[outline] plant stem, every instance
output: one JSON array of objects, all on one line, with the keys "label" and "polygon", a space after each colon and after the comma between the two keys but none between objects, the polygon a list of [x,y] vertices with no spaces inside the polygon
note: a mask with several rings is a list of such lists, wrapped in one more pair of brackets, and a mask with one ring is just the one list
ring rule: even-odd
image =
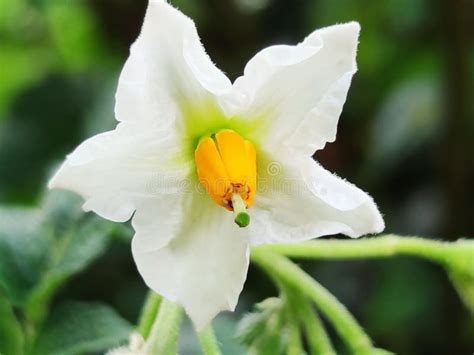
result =
[{"label": "plant stem", "polygon": [[[280,289],[287,308],[287,319],[291,327],[292,323],[298,332],[298,338],[295,344],[299,345],[299,354],[303,352],[299,333],[301,325],[307,338],[310,354],[329,355],[336,355],[336,353],[332,346],[330,338],[326,332],[323,324],[309,300],[297,290],[286,283],[284,281],[274,277],[274,280],[278,285]],[[291,344],[291,328],[290,329],[290,346]]]},{"label": "plant stem", "polygon": [[315,240],[297,244],[276,244],[254,247],[253,250],[264,250],[269,251],[290,257],[310,259],[375,258],[391,257],[397,255],[409,255],[421,257],[436,262],[446,265],[452,264],[453,258],[468,255],[470,251],[471,260],[467,260],[465,267],[470,269],[472,266],[472,257],[474,254],[474,241],[470,240],[462,240],[452,243],[436,241],[414,237],[402,237],[395,235],[386,235],[378,237],[353,240]]},{"label": "plant stem", "polygon": [[202,331],[198,333],[199,342],[204,355],[221,355],[221,352],[219,348],[217,340],[212,327],[213,326],[209,325]]},{"label": "plant stem", "polygon": [[149,335],[154,322],[158,314],[159,308],[162,301],[162,297],[154,292],[150,290],[146,298],[145,303],[142,309],[139,322],[137,329],[139,333],[143,336],[143,339],[147,339]]},{"label": "plant stem", "polygon": [[294,316],[293,311],[290,309],[286,311],[290,314],[287,315],[288,339],[287,355],[300,355],[304,353],[302,343],[298,319]]},{"label": "plant stem", "polygon": [[331,355],[336,355],[336,353],[332,346],[331,341],[327,333],[321,320],[313,308],[312,304],[304,297],[300,296],[298,306],[297,308],[299,316],[303,324],[310,351],[310,354]]},{"label": "plant stem", "polygon": [[332,323],[346,344],[353,354],[362,355],[369,355],[372,348],[371,341],[357,322],[344,306],[327,290],[285,257],[268,251],[263,248],[253,248],[251,255],[252,261],[261,267],[270,274],[276,275],[279,279],[294,288],[299,292],[306,295],[315,302],[321,311]]},{"label": "plant stem", "polygon": [[300,319],[297,317],[300,297],[298,292],[292,287],[276,276],[278,275],[270,275],[278,286],[282,295],[281,297],[284,301],[284,310],[286,327],[288,332],[288,338],[287,355],[300,355],[304,353],[301,335],[300,332]]},{"label": "plant stem", "polygon": [[183,317],[183,311],[181,307],[176,304],[165,299],[163,299],[160,305],[158,315],[155,320],[150,331],[150,333],[144,347],[145,353],[165,355],[173,355],[177,353],[177,343],[181,321]]}]

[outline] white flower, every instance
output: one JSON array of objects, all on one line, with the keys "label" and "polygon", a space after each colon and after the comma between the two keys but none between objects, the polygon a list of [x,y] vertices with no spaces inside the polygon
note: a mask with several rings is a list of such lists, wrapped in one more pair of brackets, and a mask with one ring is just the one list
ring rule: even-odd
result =
[{"label": "white flower", "polygon": [[[335,139],[337,124],[356,66],[355,61],[359,30],[359,24],[354,22],[317,30],[296,46],[278,45],[261,50],[247,65],[243,75],[233,83],[213,65],[201,44],[193,21],[164,1],[150,0],[141,33],[132,47],[118,84],[115,112],[119,124],[115,130],[100,134],[85,141],[71,154],[50,182],[50,187],[69,189],[83,196],[85,200],[84,208],[112,221],[123,222],[133,217],[132,224],[136,232],[132,244],[133,255],[139,271],[149,287],[165,297],[182,305],[198,327],[202,329],[220,310],[233,310],[246,278],[251,245],[279,242],[297,242],[325,235],[340,233],[353,237],[384,230],[383,220],[371,197],[353,185],[328,172],[312,159],[313,153]],[[254,186],[258,177],[258,191]]]}]

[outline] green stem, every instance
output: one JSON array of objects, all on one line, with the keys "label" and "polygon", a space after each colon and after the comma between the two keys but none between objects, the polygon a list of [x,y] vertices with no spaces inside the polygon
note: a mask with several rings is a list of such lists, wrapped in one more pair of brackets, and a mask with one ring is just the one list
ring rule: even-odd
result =
[{"label": "green stem", "polygon": [[413,255],[422,257],[439,262],[443,262],[447,259],[446,254],[458,252],[467,247],[471,249],[474,248],[474,241],[466,240],[461,240],[454,243],[442,242],[414,237],[403,237],[395,235],[385,235],[380,237],[351,240],[314,240],[297,244],[276,244],[254,247],[254,249],[263,249],[287,256],[301,258],[320,258],[324,259],[353,258],[371,258],[390,257],[396,255]]},{"label": "green stem", "polygon": [[287,353],[289,355],[300,355],[304,353],[303,348],[298,320],[293,314],[293,310],[289,309],[287,313],[289,313],[287,316],[288,338],[288,342]]},{"label": "green stem", "polygon": [[147,296],[141,313],[140,318],[137,329],[139,333],[143,336],[143,339],[147,339],[149,335],[154,322],[158,314],[159,308],[162,300],[161,296],[150,290]]},{"label": "green stem", "polygon": [[[290,326],[289,331],[289,349],[288,353],[297,354],[303,353],[300,331],[300,327],[303,326],[310,350],[310,354],[331,355],[337,354],[332,349],[332,345],[321,321],[307,298],[282,280],[274,278],[282,293],[282,297],[285,301],[285,305],[287,309],[287,320]],[[292,350],[292,345],[295,349]]]},{"label": "green stem", "polygon": [[370,338],[365,333],[354,318],[342,304],[328,291],[288,259],[280,255],[268,251],[262,248],[253,248],[251,255],[251,260],[270,274],[274,274],[281,280],[295,289],[299,292],[306,295],[315,302],[321,311],[332,323],[353,354],[370,354],[372,347]]},{"label": "green stem", "polygon": [[304,353],[300,330],[300,321],[297,316],[298,311],[297,311],[299,299],[299,294],[289,285],[284,282],[284,280],[280,280],[276,275],[270,275],[278,286],[282,295],[281,296],[284,301],[285,309],[284,307],[286,326],[288,333],[288,338],[287,355],[300,355]]},{"label": "green stem", "polygon": [[336,351],[332,347],[331,341],[327,333],[321,320],[313,308],[312,304],[304,297],[299,296],[298,315],[302,321],[306,337],[310,351],[310,354],[331,355],[336,355]]},{"label": "green stem", "polygon": [[202,331],[198,333],[199,342],[204,355],[221,355],[221,351],[220,351],[217,340],[212,327],[210,324],[208,327],[207,327]]},{"label": "green stem", "polygon": [[144,347],[145,353],[165,355],[173,355],[177,353],[177,344],[180,326],[183,316],[183,311],[181,307],[176,304],[165,299],[163,299],[160,305],[158,315],[155,320],[150,331],[150,333]]}]

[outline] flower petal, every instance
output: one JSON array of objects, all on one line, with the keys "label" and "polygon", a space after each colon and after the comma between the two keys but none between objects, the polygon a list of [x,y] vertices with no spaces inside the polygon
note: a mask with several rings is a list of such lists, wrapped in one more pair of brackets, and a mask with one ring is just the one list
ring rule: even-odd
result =
[{"label": "flower petal", "polygon": [[83,208],[87,211],[92,210],[104,218],[114,221],[121,222],[128,220],[142,200],[163,195],[175,193],[177,188],[186,177],[188,171],[185,164],[173,169],[170,162],[177,153],[176,139],[170,132],[158,129],[150,125],[145,125],[134,123],[120,123],[115,130],[99,134],[83,142],[66,160],[49,183],[49,188],[59,188],[71,190],[83,196],[85,200]]},{"label": "flower petal", "polygon": [[184,203],[186,196],[186,191],[182,190],[176,193],[172,193],[156,197],[142,198],[136,210],[132,220],[132,225],[135,231],[135,240],[137,251],[146,252],[157,250],[164,247],[174,238],[179,235],[180,230],[186,216],[183,212],[182,204]]},{"label": "flower petal", "polygon": [[185,215],[186,220],[177,237],[170,242],[166,247],[159,249],[152,249],[144,239],[135,237],[132,242],[133,255],[139,271],[148,286],[155,291],[170,300],[183,305],[186,311],[193,321],[198,329],[202,329],[220,310],[233,310],[236,304],[246,278],[249,260],[249,254],[247,230],[239,228],[233,221],[232,214],[219,207],[206,195],[194,195],[188,202]]},{"label": "flower petal", "polygon": [[231,89],[231,84],[228,78],[211,62],[200,41],[193,21],[164,1],[156,0],[150,0],[140,36],[131,47],[130,54],[121,74],[116,95],[116,116],[119,121],[146,120],[161,122],[166,126],[178,116],[178,101],[188,98],[197,99],[224,93]]},{"label": "flower petal", "polygon": [[[272,162],[273,170],[267,165],[260,166],[259,170],[268,168],[270,172],[260,171],[259,189],[257,193],[253,207],[250,211],[252,222],[250,226],[251,232],[251,243],[255,244],[302,241],[322,236],[341,233],[352,237],[356,237],[369,233],[378,233],[384,229],[383,219],[374,202],[369,195],[350,183],[330,173],[310,158],[280,153],[280,163]],[[275,165],[282,169],[275,172]]]},{"label": "flower petal", "polygon": [[235,114],[241,117],[251,117],[257,119],[268,118],[265,148],[270,151],[283,143],[310,157],[315,150],[323,148],[326,142],[334,141],[339,117],[353,76],[357,69],[355,60],[360,27],[357,22],[345,24],[333,26],[318,30],[309,35],[303,42],[295,46],[271,46],[261,51],[250,60],[245,69],[244,75],[235,81],[233,95],[228,97],[234,99],[235,103],[225,103],[226,107],[241,107]]}]

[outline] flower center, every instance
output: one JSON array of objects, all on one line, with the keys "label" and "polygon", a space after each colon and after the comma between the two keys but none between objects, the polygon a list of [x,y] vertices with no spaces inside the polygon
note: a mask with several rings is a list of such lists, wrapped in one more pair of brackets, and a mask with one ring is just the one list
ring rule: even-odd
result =
[{"label": "flower center", "polygon": [[199,180],[213,200],[219,205],[235,213],[235,221],[239,226],[244,227],[248,225],[250,220],[246,210],[252,205],[256,190],[256,153],[252,143],[244,139],[235,131],[226,129],[220,131],[215,134],[201,138],[195,151],[195,159]]}]

